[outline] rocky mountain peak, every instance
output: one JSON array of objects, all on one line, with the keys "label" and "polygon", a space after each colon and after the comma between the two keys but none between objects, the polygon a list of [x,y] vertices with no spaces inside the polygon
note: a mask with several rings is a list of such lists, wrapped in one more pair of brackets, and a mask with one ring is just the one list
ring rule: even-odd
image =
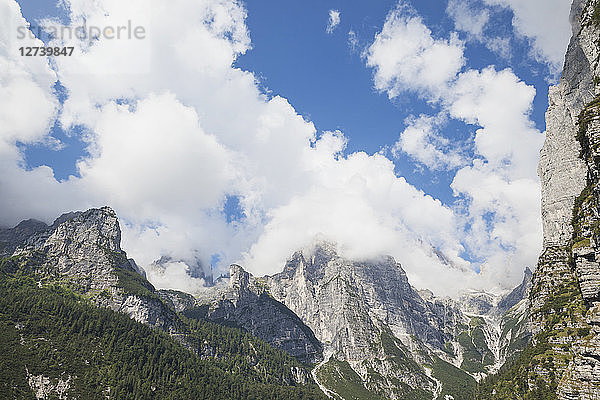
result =
[{"label": "rocky mountain peak", "polygon": [[230,286],[235,289],[244,289],[248,288],[250,278],[250,274],[246,271],[240,265],[234,264],[230,264]]},{"label": "rocky mountain peak", "polygon": [[523,280],[520,285],[515,288],[507,295],[502,298],[498,304],[498,307],[501,312],[505,312],[507,311],[521,301],[528,298],[532,285],[533,273],[528,266],[524,272],[524,276]]},{"label": "rocky mountain peak", "polygon": [[121,239],[121,232],[118,219],[115,212],[109,207],[103,207],[98,209],[91,209],[84,212],[64,214],[56,221],[62,221],[56,227],[49,240],[54,241],[65,241],[65,245],[76,247],[87,247],[91,246],[98,247],[111,251],[121,251],[120,245]]},{"label": "rocky mountain peak", "polygon": [[134,261],[128,259],[126,253],[120,248],[121,232],[116,213],[109,206],[80,212],[63,213],[51,227],[41,223],[24,222],[9,230],[4,230],[3,235],[11,238],[12,247],[5,247],[3,256],[8,256],[14,268],[24,268],[38,280],[40,285],[56,282],[67,282],[71,289],[85,295],[101,306],[109,307],[117,311],[125,312],[138,321],[168,329],[174,328],[176,317],[158,298],[154,291],[154,287],[136,269]]}]

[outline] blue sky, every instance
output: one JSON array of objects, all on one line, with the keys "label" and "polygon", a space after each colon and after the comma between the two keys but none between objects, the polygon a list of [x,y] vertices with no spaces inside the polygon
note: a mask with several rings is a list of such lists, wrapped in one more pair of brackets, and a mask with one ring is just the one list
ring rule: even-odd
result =
[{"label": "blue sky", "polygon": [[[115,43],[100,39],[93,47],[45,66],[30,64],[41,61],[15,59],[13,64],[27,72],[46,100],[47,126],[11,139],[13,165],[4,167],[20,178],[5,186],[14,192],[3,222],[27,215],[49,220],[58,211],[104,204],[113,205],[121,217],[129,252],[142,258],[141,266],[167,253],[184,261],[198,255],[219,270],[232,261],[244,262],[258,274],[275,272],[283,256],[319,237],[335,241],[351,255],[367,256],[384,251],[400,258],[416,283],[431,284],[423,276],[442,267],[429,248],[441,250],[458,270],[477,270],[489,263],[489,281],[516,281],[524,267],[533,265],[542,239],[539,221],[539,184],[534,168],[545,128],[548,86],[557,79],[568,35],[567,11],[563,0],[537,14],[514,0],[384,1],[235,2],[207,0],[205,6],[182,5],[159,14],[166,5],[145,8],[140,1],[125,7],[114,1],[73,0],[68,8],[54,2],[20,0],[21,16],[34,25],[47,17],[59,24],[108,24],[131,19],[162,35],[137,43],[117,43],[129,47],[125,53]],[[27,178],[38,194],[54,200],[52,206],[29,206],[21,200]],[[160,146],[174,134],[180,138],[179,145]],[[155,275],[156,283],[169,285],[169,274]],[[331,12],[339,13],[339,22],[327,29]],[[357,232],[352,235],[348,218],[356,218]],[[3,10],[20,19],[18,7]],[[432,63],[427,54],[447,54]],[[151,49],[150,63],[142,63],[147,49]],[[123,97],[134,107],[122,109]],[[505,122],[494,119],[495,114],[506,115]],[[191,114],[198,121],[185,124]]]},{"label": "blue sky", "polygon": [[[335,1],[284,2],[271,0],[247,3],[247,23],[252,41],[252,49],[237,59],[235,66],[255,73],[265,93],[282,96],[288,99],[299,113],[313,122],[318,130],[341,130],[349,139],[347,152],[362,151],[372,154],[387,146],[392,146],[405,126],[404,120],[412,114],[417,115],[430,110],[431,106],[417,96],[408,94],[391,102],[385,93],[373,88],[372,71],[365,67],[362,52],[382,26],[389,11],[397,5],[396,1],[361,2]],[[498,69],[512,68],[521,79],[537,88],[532,118],[539,130],[545,130],[544,114],[547,107],[548,75],[547,66],[526,57],[529,47],[526,39],[513,38],[513,53],[510,59],[499,57],[479,43],[468,44],[465,53],[470,66],[476,68],[494,64]],[[50,165],[58,179],[66,179],[70,175],[77,175],[76,162],[85,152],[85,144],[79,140],[81,127],[67,133],[57,123],[52,129],[52,134],[63,142],[64,148],[57,153],[40,144],[25,148],[27,166]],[[430,174],[405,157],[395,159],[397,172],[424,190],[447,202],[453,200],[449,184],[454,176],[450,173],[439,172]],[[454,26],[439,1],[428,0],[411,3],[436,35],[445,36]],[[67,14],[64,8],[52,1],[21,0],[20,4],[25,17],[30,21],[51,17],[66,20]],[[509,35],[513,13],[508,10],[499,12],[494,29]],[[325,33],[329,10],[341,10],[343,16],[339,25],[331,34]],[[461,123],[447,129],[447,137],[464,137],[473,134],[474,128]],[[348,33],[351,29],[357,34],[358,45],[353,49],[348,41]]]}]

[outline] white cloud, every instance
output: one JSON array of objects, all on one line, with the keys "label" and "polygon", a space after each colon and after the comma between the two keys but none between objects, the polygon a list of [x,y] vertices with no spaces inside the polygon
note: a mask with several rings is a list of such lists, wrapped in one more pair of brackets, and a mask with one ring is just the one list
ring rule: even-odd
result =
[{"label": "white cloud", "polygon": [[[403,91],[419,89],[422,96],[435,101],[449,117],[478,127],[472,145],[473,158],[466,164],[453,148],[444,148],[447,143],[433,132],[440,117],[423,116],[410,122],[393,149],[397,152],[402,151],[432,169],[462,166],[456,173],[451,186],[462,207],[456,210],[466,228],[462,240],[473,254],[485,260],[486,277],[514,283],[521,277],[524,266],[534,266],[541,247],[540,186],[536,168],[544,135],[536,129],[530,118],[535,89],[521,81],[511,70],[496,71],[493,67],[459,73],[455,62],[451,61],[446,67],[447,74],[438,81],[438,86],[430,84],[435,80],[407,79],[411,71],[403,66],[404,60],[416,57],[436,46],[428,31],[411,11],[399,8],[389,14],[381,33],[377,35],[371,48],[367,64],[375,69],[374,83],[377,88],[387,90],[391,98]],[[403,54],[398,49],[408,50],[408,45],[395,46],[384,43],[419,42],[415,37],[420,37],[424,46],[412,46],[413,54]],[[414,21],[421,34],[416,36],[407,21]],[[463,59],[461,54],[454,59]]]},{"label": "white cloud", "polygon": [[365,54],[368,66],[374,68],[374,77],[375,87],[379,90],[387,92],[390,98],[396,97],[405,90],[440,94],[461,69],[465,63],[463,52],[464,45],[453,33],[449,40],[433,38],[431,31],[425,26],[421,18],[415,15],[404,7],[399,7],[388,14],[382,30],[376,36],[374,41]]},{"label": "white cloud", "polygon": [[359,43],[358,37],[355,31],[354,30],[350,30],[347,35],[348,46],[352,52],[356,51],[358,49]]},{"label": "white cloud", "polygon": [[340,23],[341,19],[341,13],[337,10],[329,10],[329,17],[326,29],[327,34],[331,34]]},{"label": "white cloud", "polygon": [[571,35],[571,29],[569,21],[569,14],[571,1],[565,0],[483,0],[486,4],[509,8],[514,12],[513,26],[516,33],[531,39],[535,56],[542,60],[548,62],[553,72],[558,74],[562,66],[566,49]]},{"label": "white cloud", "polygon": [[548,64],[552,73],[558,75],[561,69],[565,53],[571,33],[571,29],[568,16],[571,4],[569,0],[449,0],[446,12],[454,21],[455,29],[466,32],[470,40],[476,40],[486,45],[489,49],[506,58],[511,57],[510,38],[495,36],[485,31],[489,29],[490,20],[499,10],[506,9],[511,10],[513,14],[512,24],[514,31],[518,36],[531,40],[531,55],[538,60]]},{"label": "white cloud", "polygon": [[313,151],[315,174],[315,181],[305,193],[294,197],[286,204],[272,210],[264,233],[252,247],[246,257],[245,264],[255,272],[279,272],[282,261],[300,246],[309,247],[316,238],[338,242],[341,253],[349,257],[372,257],[382,254],[392,254],[408,272],[412,283],[420,287],[429,287],[437,293],[455,294],[459,286],[447,284],[470,277],[469,273],[444,265],[432,250],[432,245],[439,249],[458,266],[467,265],[459,256],[463,248],[458,239],[457,222],[451,209],[412,186],[394,173],[394,163],[379,154],[370,156],[364,153],[355,153],[345,157],[333,158],[329,155],[343,147],[343,138],[327,133],[317,144]]},{"label": "white cloud", "polygon": [[53,87],[56,80],[56,75],[50,67],[46,57],[26,57],[20,56],[19,47],[29,47],[42,45],[41,41],[26,36],[19,38],[19,27],[27,27],[27,22],[22,18],[19,5],[13,2],[1,2],[0,7],[0,18],[2,25],[0,32],[0,40],[3,44],[0,48],[0,70],[2,74],[0,85],[0,139],[5,144],[0,144],[2,147],[15,142],[34,143],[44,139],[50,126],[56,115],[58,103],[53,95]]},{"label": "white cloud", "polygon": [[392,153],[397,157],[403,152],[409,155],[432,170],[443,169],[453,169],[465,165],[466,161],[457,149],[458,143],[451,143],[448,139],[441,136],[436,132],[439,128],[443,126],[445,119],[443,115],[432,117],[426,115],[422,115],[417,118],[409,118],[406,122],[408,126],[401,134],[399,139],[392,149]]},{"label": "white cloud", "polygon": [[[70,94],[59,116],[66,129],[73,124],[85,125],[89,155],[78,163],[80,177],[57,183],[48,166],[26,171],[14,142],[46,140],[48,125],[56,115],[56,101],[50,91],[56,76],[47,65],[25,65],[0,52],[0,62],[12,65],[38,99],[43,120],[10,122],[16,127],[2,137],[0,220],[6,224],[30,217],[50,219],[62,211],[112,204],[122,219],[124,247],[144,268],[165,253],[184,260],[197,253],[207,265],[213,253],[220,256],[224,265],[241,259],[257,274],[280,271],[286,257],[318,236],[338,241],[346,255],[364,257],[384,252],[399,258],[416,286],[433,288],[440,294],[453,294],[462,284],[482,285],[472,273],[446,267],[432,249],[438,248],[458,267],[469,266],[461,257],[464,242],[472,246],[480,231],[492,262],[508,253],[497,246],[512,245],[517,233],[533,232],[530,220],[516,228],[514,222],[532,201],[529,166],[536,157],[529,143],[537,133],[528,124],[531,90],[508,72],[489,70],[459,73],[464,65],[463,44],[455,36],[436,40],[420,18],[394,9],[366,55],[368,64],[375,69],[375,85],[393,98],[408,89],[437,100],[451,116],[482,127],[474,139],[479,160],[460,170],[452,189],[470,200],[467,218],[409,184],[394,172],[394,164],[382,155],[343,154],[346,140],[341,132],[325,132],[319,138],[313,124],[302,117],[283,97],[268,98],[259,90],[254,74],[232,67],[237,57],[251,48],[244,11],[238,2],[225,0],[177,1],[167,4],[158,0],[105,1],[71,0],[70,19],[75,26],[85,17],[90,26],[119,26],[133,16],[147,28],[148,40],[125,42],[98,40],[91,45],[73,40],[63,43],[78,47],[73,56],[56,58],[56,73]],[[459,165],[444,140],[431,129],[423,135],[413,134],[412,154],[433,165],[431,153],[449,165]],[[184,276],[185,266],[176,263],[163,276],[151,271],[150,278],[163,287],[169,285],[190,290],[199,283]],[[239,196],[245,220],[228,224],[221,212],[227,195]],[[495,201],[507,205],[500,209],[493,232],[476,226]],[[501,130],[511,128],[512,145],[505,145]],[[469,217],[475,226],[468,237],[461,233]],[[10,18],[20,23],[18,10],[11,1]],[[0,83],[16,80],[2,68]],[[524,101],[513,102],[512,96],[526,94]],[[520,251],[514,264],[522,268]],[[514,123],[503,121],[518,115]]]},{"label": "white cloud", "polygon": [[168,262],[160,266],[153,264],[147,265],[144,269],[147,275],[147,279],[152,282],[155,287],[162,289],[169,289],[180,290],[188,293],[195,294],[200,292],[202,287],[205,286],[205,280],[201,278],[192,278],[189,274],[189,267],[184,262],[176,261],[172,262]]},{"label": "white cloud", "polygon": [[540,183],[535,171],[544,137],[534,126],[529,116],[536,90],[521,81],[510,70],[496,71],[491,67],[480,71],[467,71],[460,76],[454,89],[454,96],[450,101],[449,109],[452,116],[479,127],[474,140],[475,159],[472,164],[458,171],[451,185],[454,191],[468,199],[466,215],[471,228],[466,238],[467,245],[481,257],[486,260],[488,275],[497,277],[501,274],[517,279],[524,266],[533,266],[541,249],[541,238]]},{"label": "white cloud", "polygon": [[477,37],[482,37],[485,25],[487,24],[490,18],[489,11],[485,9],[477,9],[467,0],[449,0],[446,12],[453,20],[455,25],[455,29],[469,33]]},{"label": "white cloud", "polygon": [[490,50],[506,59],[510,58],[511,52],[510,39],[492,35],[487,32],[490,20],[490,15],[494,10],[486,8],[484,4],[476,0],[449,0],[447,5],[446,12],[453,20],[455,29],[467,33],[467,40],[481,42]]}]

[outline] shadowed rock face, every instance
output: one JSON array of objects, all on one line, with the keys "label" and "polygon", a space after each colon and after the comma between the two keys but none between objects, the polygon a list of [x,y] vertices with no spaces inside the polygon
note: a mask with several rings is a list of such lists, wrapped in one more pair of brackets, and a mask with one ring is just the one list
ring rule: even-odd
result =
[{"label": "shadowed rock face", "polygon": [[20,222],[16,227],[7,229],[0,229],[0,256],[10,255],[13,253],[17,246],[23,243],[34,234],[42,232],[48,229],[48,226],[43,222],[31,219]]},{"label": "shadowed rock face", "polygon": [[532,286],[532,279],[533,273],[529,268],[525,268],[524,278],[521,284],[518,286],[501,300],[498,304],[499,311],[503,313],[507,311],[516,305],[522,300],[527,298]]},{"label": "shadowed rock face", "polygon": [[29,271],[34,273],[41,282],[48,282],[59,280],[68,284],[75,290],[92,298],[96,304],[126,313],[137,321],[169,330],[177,329],[177,316],[165,306],[154,293],[154,288],[136,270],[120,246],[121,233],[117,217],[113,210],[107,207],[81,212],[64,214],[50,226],[40,222],[31,220],[22,222],[14,228],[0,231],[0,240],[9,244],[4,246],[2,257],[10,256],[15,268],[24,264]]},{"label": "shadowed rock face", "polygon": [[220,291],[214,298],[206,315],[207,320],[226,325],[239,327],[262,339],[268,343],[281,349],[303,362],[310,363],[317,362],[322,359],[322,347],[311,329],[295,314],[284,305],[270,295],[263,281],[252,276],[241,267],[233,264],[230,269],[230,279],[229,286]]}]

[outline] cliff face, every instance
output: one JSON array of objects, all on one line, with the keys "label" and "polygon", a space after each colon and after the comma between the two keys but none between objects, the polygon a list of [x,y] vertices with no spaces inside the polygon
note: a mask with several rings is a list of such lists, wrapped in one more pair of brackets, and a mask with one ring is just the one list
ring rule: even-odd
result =
[{"label": "cliff face", "polygon": [[308,363],[319,362],[322,358],[322,346],[311,329],[296,315],[284,305],[269,295],[263,282],[255,278],[238,265],[232,265],[230,269],[230,282],[228,287],[213,289],[214,296],[206,313],[205,318],[210,321],[225,325],[239,327],[270,344],[283,350],[303,362]]},{"label": "cliff face", "polygon": [[66,214],[60,217],[50,227],[38,221],[24,221],[14,228],[0,230],[0,258],[8,257],[12,269],[34,274],[41,284],[56,282],[67,285],[74,290],[91,298],[95,303],[127,314],[136,321],[167,330],[176,330],[178,324],[176,315],[162,303],[154,292],[154,288],[138,272],[137,265],[127,258],[125,253],[120,247],[121,233],[117,217],[111,208],[104,208]]},{"label": "cliff face", "polygon": [[598,62],[600,55],[600,5],[598,0],[574,0],[571,12],[573,35],[567,51],[561,80],[549,91],[549,108],[546,115],[547,134],[538,169],[542,185],[542,213],[544,233],[544,247],[534,274],[528,310],[532,342],[507,373],[503,375],[493,389],[493,393],[514,393],[519,398],[599,399],[600,390],[600,252],[598,248],[600,229],[599,207],[600,185],[599,163],[600,159],[600,104],[597,99],[600,72]]},{"label": "cliff face", "polygon": [[[396,382],[401,382],[408,387],[433,392],[437,385],[418,365],[411,353],[410,346],[420,346],[411,337],[416,337],[436,348],[442,348],[446,338],[443,331],[436,328],[441,322],[429,306],[409,284],[406,275],[399,265],[391,258],[361,262],[355,262],[342,258],[337,254],[333,245],[322,243],[307,259],[302,252],[295,253],[287,263],[282,273],[266,278],[266,283],[272,296],[286,305],[308,325],[324,345],[326,362],[345,362],[366,384],[367,389],[391,398],[401,398],[405,394]],[[394,352],[400,356],[394,359]]]},{"label": "cliff face", "polygon": [[337,398],[354,398],[354,393],[361,393],[368,398],[402,399],[441,396],[465,396],[457,388],[468,392],[475,389],[475,380],[495,371],[511,353],[522,348],[525,341],[526,297],[530,287],[530,275],[526,275],[523,284],[505,297],[482,292],[467,293],[459,300],[437,299],[429,292],[418,293],[410,284],[401,266],[388,256],[370,260],[349,260],[339,255],[333,244],[321,243],[310,253],[298,252],[291,256],[281,273],[256,279],[237,265],[232,265],[228,287],[212,287],[198,299],[198,304],[206,304],[204,318],[222,324],[238,326],[304,361],[321,361],[312,372],[325,392]]},{"label": "cliff face", "polygon": [[594,72],[597,55],[596,37],[598,32],[591,21],[595,5],[585,0],[574,0],[570,17],[573,28],[573,35],[568,48],[563,73],[558,85],[550,88],[549,95],[549,106],[546,116],[547,127],[546,140],[542,149],[538,171],[542,185],[542,214],[544,237],[544,249],[539,261],[534,281],[534,292],[538,295],[533,298],[532,309],[533,313],[532,330],[537,333],[541,330],[543,323],[535,317],[536,311],[541,308],[551,294],[551,288],[566,284],[574,279],[568,263],[573,232],[572,218],[575,200],[586,186],[587,167],[580,155],[581,147],[577,139],[579,128],[579,117],[582,111],[594,97]]}]

